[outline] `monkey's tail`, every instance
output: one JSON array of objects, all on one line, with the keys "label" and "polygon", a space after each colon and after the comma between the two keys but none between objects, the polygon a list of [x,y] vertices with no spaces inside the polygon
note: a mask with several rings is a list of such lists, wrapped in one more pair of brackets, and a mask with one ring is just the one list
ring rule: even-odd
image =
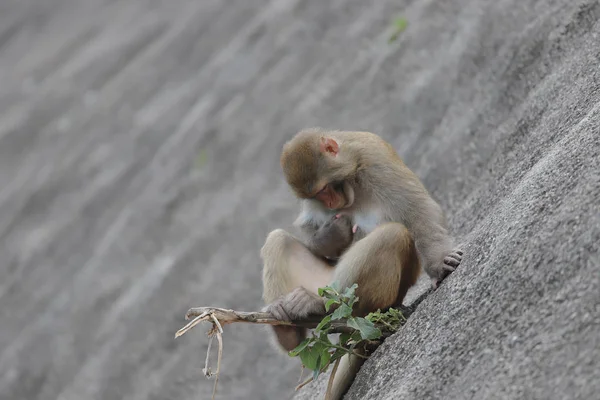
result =
[{"label": "monkey's tail", "polygon": [[346,355],[341,358],[333,379],[333,383],[331,386],[331,390],[326,393],[325,400],[341,400],[344,395],[348,390],[360,368],[364,362],[364,358],[354,355]]}]

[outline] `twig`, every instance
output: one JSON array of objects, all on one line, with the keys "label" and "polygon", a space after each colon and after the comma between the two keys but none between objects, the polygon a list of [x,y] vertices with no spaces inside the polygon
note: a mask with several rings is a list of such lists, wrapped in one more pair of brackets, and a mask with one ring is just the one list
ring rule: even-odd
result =
[{"label": "twig", "polygon": [[216,334],[218,342],[219,347],[218,352],[217,366],[215,382],[214,384],[213,391],[212,400],[214,400],[216,395],[218,382],[220,374],[220,370],[223,348],[222,334],[222,329],[221,327],[221,331],[217,331]]},{"label": "twig", "polygon": [[214,322],[214,323],[218,328],[219,333],[223,334],[223,329],[219,321],[215,316],[215,315],[211,313],[210,315],[212,318]]},{"label": "twig", "polygon": [[301,390],[300,389],[313,381],[313,377],[311,377],[304,382],[296,386],[295,391]]},{"label": "twig", "polygon": [[176,333],[175,338],[176,338],[184,334],[191,329],[201,322],[205,321],[207,319],[204,315],[200,315],[192,320],[191,322],[187,324]]},{"label": "twig", "polygon": [[205,363],[205,367],[203,370],[205,377],[209,378],[212,376],[209,365],[209,359],[212,343],[214,336],[210,335],[209,337],[209,341],[207,351]]}]

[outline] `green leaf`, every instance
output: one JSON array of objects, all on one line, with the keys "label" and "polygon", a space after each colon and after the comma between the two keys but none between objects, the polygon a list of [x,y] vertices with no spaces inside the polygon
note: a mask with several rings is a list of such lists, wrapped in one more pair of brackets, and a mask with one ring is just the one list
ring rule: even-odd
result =
[{"label": "green leaf", "polygon": [[375,312],[369,313],[365,318],[370,321],[376,324],[382,324],[385,326],[385,330],[394,332],[406,321],[401,311],[391,308],[383,314],[379,309]]},{"label": "green leaf", "polygon": [[351,335],[350,333],[341,333],[339,337],[339,342],[340,346],[346,346],[346,345],[349,339],[350,341]]},{"label": "green leaf", "polygon": [[354,297],[355,293],[355,291],[358,287],[358,285],[356,283],[354,284],[348,288],[346,288],[343,294],[345,297],[350,298]]},{"label": "green leaf", "polygon": [[394,25],[397,33],[398,32],[399,33],[405,30],[407,26],[408,22],[407,21],[404,17],[399,17],[394,20]]},{"label": "green leaf", "polygon": [[319,349],[315,349],[316,345],[315,346],[306,348],[301,352],[299,354],[302,363],[306,368],[310,370],[314,370],[317,368],[320,354]]},{"label": "green leaf", "polygon": [[393,317],[398,319],[398,321],[405,321],[406,319],[402,312],[401,311],[394,308],[390,308],[388,311]]},{"label": "green leaf", "polygon": [[318,294],[321,296],[323,296],[327,294],[330,295],[336,295],[336,291],[332,288],[330,286],[326,286],[318,289]]},{"label": "green leaf", "polygon": [[342,303],[334,312],[331,319],[334,320],[350,317],[352,313],[352,308],[347,305],[348,304]]},{"label": "green leaf", "polygon": [[315,329],[316,332],[318,332],[322,330],[327,327],[330,322],[332,318],[332,315],[326,315],[317,326]]},{"label": "green leaf", "polygon": [[329,351],[330,346],[325,343],[316,342],[312,347],[307,348],[302,352],[300,353],[300,357],[304,366],[308,369],[313,371],[317,371],[316,377],[318,373],[321,368],[322,358],[325,357],[328,363],[330,358]]},{"label": "green leaf", "polygon": [[399,36],[406,28],[408,24],[407,20],[403,17],[399,17],[395,19],[393,23],[394,29],[389,39],[387,40],[391,43],[394,42]]},{"label": "green leaf", "polygon": [[341,292],[340,291],[340,287],[341,287],[339,282],[338,281],[334,281],[328,286],[332,289],[337,293]]},{"label": "green leaf", "polygon": [[347,302],[350,307],[352,308],[357,301],[358,303],[359,297],[354,297],[349,301]]},{"label": "green leaf", "polygon": [[332,344],[328,336],[328,331],[324,330],[326,331],[320,331],[319,334],[319,341],[324,342],[328,346],[332,346]]},{"label": "green leaf", "polygon": [[362,339],[365,340],[371,340],[381,338],[382,334],[381,330],[375,327],[373,323],[367,319],[358,317],[359,318],[350,318],[347,323],[347,325],[359,331]]},{"label": "green leaf", "polygon": [[322,371],[324,371],[328,366],[330,362],[331,356],[331,355],[328,350],[327,350],[322,353],[321,354],[319,366],[319,370]]},{"label": "green leaf", "polygon": [[360,330],[355,330],[351,335],[350,340],[354,342],[358,342],[362,340],[362,336]]},{"label": "green leaf", "polygon": [[331,305],[335,304],[339,304],[340,302],[338,300],[334,299],[329,299],[325,304],[325,308],[327,312],[328,312],[331,306]]},{"label": "green leaf", "polygon": [[201,149],[199,153],[196,158],[195,162],[196,168],[201,168],[205,166],[208,160],[208,154],[206,149]]},{"label": "green leaf", "polygon": [[318,290],[321,297],[329,299],[333,299],[337,301],[339,301],[339,296],[337,292],[331,288],[329,287],[324,287],[326,288],[321,288]]},{"label": "green leaf", "polygon": [[311,338],[306,338],[295,348],[289,352],[288,353],[291,357],[295,357],[308,346],[311,341]]},{"label": "green leaf", "polygon": [[321,369],[317,368],[313,370],[313,380],[316,380],[320,374]]}]

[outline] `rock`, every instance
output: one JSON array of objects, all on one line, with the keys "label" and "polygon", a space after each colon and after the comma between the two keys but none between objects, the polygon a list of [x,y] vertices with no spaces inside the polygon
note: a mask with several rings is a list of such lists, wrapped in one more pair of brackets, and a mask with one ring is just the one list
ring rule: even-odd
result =
[{"label": "rock", "polygon": [[[442,205],[466,254],[462,265],[364,365],[346,399],[590,399],[598,393],[600,292],[599,265],[600,205],[600,3],[596,1],[509,0],[383,1],[308,2],[299,0],[168,1],[46,0],[37,4],[10,0],[0,4],[0,399],[210,399],[213,382],[202,377],[207,340],[201,326],[176,341],[172,338],[190,306],[215,306],[254,311],[261,306],[260,248],[269,230],[290,225],[298,208],[279,171],[279,150],[298,129],[312,126],[375,131],[390,141]],[[276,353],[261,326],[227,326],[218,398],[228,399],[291,398],[299,373],[298,361]],[[394,17],[402,14],[409,24],[393,43],[388,43]],[[298,392],[295,398],[318,399],[325,379]],[[413,299],[424,290],[425,281],[410,294]]]}]

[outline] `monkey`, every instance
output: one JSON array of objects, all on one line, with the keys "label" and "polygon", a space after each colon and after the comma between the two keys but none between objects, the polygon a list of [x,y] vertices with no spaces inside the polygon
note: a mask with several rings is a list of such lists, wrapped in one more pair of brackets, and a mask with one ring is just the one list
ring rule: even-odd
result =
[{"label": "monkey", "polygon": [[[318,288],[337,282],[344,288],[358,283],[356,294],[360,299],[353,313],[359,316],[381,309],[401,304],[409,288],[415,284],[422,268],[426,272],[435,288],[462,262],[463,251],[454,247],[453,240],[448,231],[445,215],[418,178],[403,162],[392,146],[373,132],[333,131],[314,128],[300,131],[283,146],[280,162],[287,183],[301,203],[302,209],[294,224],[308,231],[325,224],[334,216],[350,216],[334,223],[341,225],[351,219],[357,234],[334,250],[329,249],[325,252],[340,257],[334,264],[325,262],[317,240],[304,242],[282,229],[270,232],[260,252],[263,263],[263,299],[267,305],[264,310],[284,321],[298,320],[314,315],[325,315],[323,299],[318,296]],[[357,356],[344,356],[335,376],[332,393],[334,399],[339,399],[345,393],[362,363]],[[272,326],[279,345],[283,350],[291,351],[306,337],[306,329],[283,326]]]},{"label": "monkey", "polygon": [[329,215],[327,220],[322,221],[312,217],[306,218],[299,217],[295,225],[299,228],[302,233],[303,239],[302,241],[313,254],[320,257],[333,264],[337,261],[343,252],[353,243],[361,237],[361,232],[357,225],[353,224],[351,216],[347,214],[336,214],[332,216]]},{"label": "monkey", "polygon": [[338,214],[319,224],[316,220],[311,220],[299,227],[302,232],[304,237],[303,241],[311,252],[315,255],[331,260],[336,260],[350,245],[353,241],[352,228],[352,221],[350,216]]}]

